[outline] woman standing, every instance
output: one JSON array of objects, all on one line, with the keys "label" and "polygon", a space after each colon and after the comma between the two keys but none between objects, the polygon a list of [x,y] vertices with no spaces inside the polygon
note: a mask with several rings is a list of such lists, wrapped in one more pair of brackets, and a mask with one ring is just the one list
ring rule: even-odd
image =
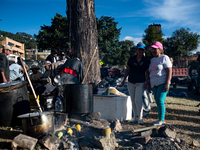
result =
[{"label": "woman standing", "polygon": [[149,68],[149,73],[148,71],[149,77],[147,81],[148,82],[150,77],[150,82],[151,86],[157,106],[158,116],[159,120],[158,120],[152,124],[157,125],[161,125],[165,123],[165,101],[169,88],[172,75],[172,64],[169,57],[166,55],[164,55],[164,52],[162,43],[158,42],[156,42],[151,46],[152,50],[152,53],[154,57],[151,60],[151,62]]},{"label": "woman standing", "polygon": [[145,73],[148,69],[150,62],[144,55],[145,51],[145,44],[143,43],[138,43],[136,49],[136,53],[138,54],[134,56],[129,58],[126,68],[124,78],[122,82],[122,84],[123,86],[127,76],[129,76],[128,79],[128,90],[131,98],[133,111],[134,115],[134,119],[130,121],[132,122],[136,122],[140,124],[144,124],[143,121],[143,105],[142,98],[144,90],[145,79]]}]

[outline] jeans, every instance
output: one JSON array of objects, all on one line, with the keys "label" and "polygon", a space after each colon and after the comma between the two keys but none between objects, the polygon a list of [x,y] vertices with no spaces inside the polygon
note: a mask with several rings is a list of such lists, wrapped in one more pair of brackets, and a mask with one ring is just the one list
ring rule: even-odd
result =
[{"label": "jeans", "polygon": [[166,84],[160,84],[162,85],[154,86],[152,89],[154,96],[154,98],[156,102],[157,106],[158,116],[159,120],[160,120],[164,121],[165,117],[165,101],[168,91],[164,92],[164,85]]}]

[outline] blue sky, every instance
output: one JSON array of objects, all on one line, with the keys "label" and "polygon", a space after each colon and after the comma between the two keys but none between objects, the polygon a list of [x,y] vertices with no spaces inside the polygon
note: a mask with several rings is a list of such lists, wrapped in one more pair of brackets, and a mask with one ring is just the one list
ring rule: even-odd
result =
[{"label": "blue sky", "polygon": [[[161,24],[161,28],[163,33],[167,37],[171,36],[174,31],[182,27],[186,28],[190,28],[191,32],[196,32],[200,35],[200,0],[95,0],[95,12],[97,19],[104,15],[105,16],[114,17],[116,22],[118,22],[118,28],[122,27],[121,34],[119,39],[122,40],[128,39],[129,40],[133,40],[136,45],[139,41],[140,42],[145,29],[151,24]],[[66,0],[0,0],[0,19],[3,19],[0,22],[0,30],[9,32],[13,33],[20,32],[25,32],[32,35],[37,34],[40,29],[40,26],[47,25],[51,25],[51,20],[57,12],[63,16],[67,16],[65,12],[67,5]]]}]

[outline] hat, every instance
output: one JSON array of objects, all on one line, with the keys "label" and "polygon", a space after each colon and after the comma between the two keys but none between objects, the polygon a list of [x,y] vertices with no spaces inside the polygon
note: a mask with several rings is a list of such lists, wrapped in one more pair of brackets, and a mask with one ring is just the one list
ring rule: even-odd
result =
[{"label": "hat", "polygon": [[4,46],[3,44],[3,49],[9,50],[12,51],[12,50],[9,45],[5,44]]},{"label": "hat", "polygon": [[51,63],[51,62],[47,60],[46,62],[45,60],[45,65],[50,65]]},{"label": "hat", "polygon": [[61,52],[61,56],[65,56],[67,55],[63,52]]},{"label": "hat", "polygon": [[39,70],[41,68],[35,65],[32,65],[31,68],[32,69],[30,70],[35,69]]},{"label": "hat", "polygon": [[159,49],[163,50],[163,46],[162,43],[156,41],[151,47],[154,48],[161,48]]},{"label": "hat", "polygon": [[136,47],[136,48],[140,48],[145,49],[145,44],[141,42],[139,42]]},{"label": "hat", "polygon": [[58,53],[57,49],[52,49],[51,52],[55,54],[59,54]]}]

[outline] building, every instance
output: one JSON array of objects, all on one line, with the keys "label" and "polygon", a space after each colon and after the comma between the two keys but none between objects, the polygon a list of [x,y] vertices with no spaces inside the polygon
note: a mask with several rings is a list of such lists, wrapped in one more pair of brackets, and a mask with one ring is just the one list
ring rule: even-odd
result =
[{"label": "building", "polygon": [[33,59],[35,54],[35,49],[26,49],[26,59]]},{"label": "building", "polygon": [[[13,40],[7,37],[1,37],[5,39],[2,41],[2,45],[6,44],[10,46],[11,48],[12,50],[13,48],[12,54],[15,55],[19,56],[19,55],[23,58],[25,58],[24,51],[24,44],[21,43]],[[2,47],[0,50],[0,53],[2,53]]]},{"label": "building", "polygon": [[149,27],[155,26],[156,28],[157,33],[159,31],[161,31],[161,24],[157,24],[153,23],[153,25],[149,25]]},{"label": "building", "polygon": [[44,61],[46,58],[51,52],[51,50],[43,50],[38,52],[38,51],[35,50],[37,49],[26,49],[26,57],[27,55],[26,59],[28,59],[39,60]]}]

